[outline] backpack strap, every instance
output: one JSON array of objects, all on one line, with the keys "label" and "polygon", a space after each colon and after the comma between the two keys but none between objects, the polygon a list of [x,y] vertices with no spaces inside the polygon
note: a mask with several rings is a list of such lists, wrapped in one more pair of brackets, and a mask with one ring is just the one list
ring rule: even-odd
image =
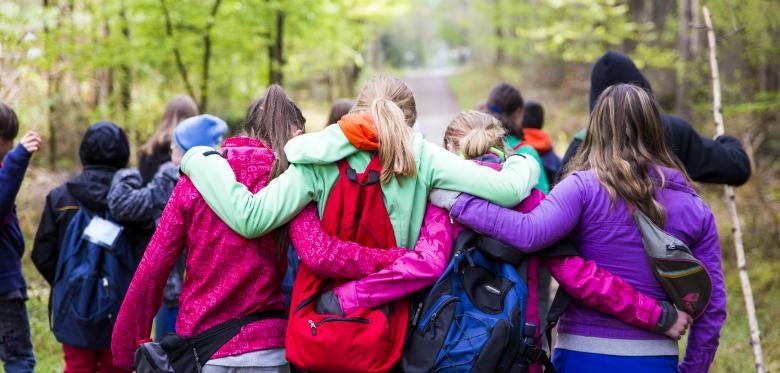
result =
[{"label": "backpack strap", "polygon": [[269,319],[286,319],[286,315],[283,310],[262,311],[242,318],[232,319],[212,327],[198,334],[188,338],[188,343],[192,348],[195,355],[196,363],[201,367],[226,343],[238,334],[244,326],[257,321]]},{"label": "backpack strap", "polygon": [[350,182],[358,184],[362,186],[372,185],[378,183],[380,179],[382,167],[381,164],[381,160],[377,152],[376,154],[375,152],[365,170],[368,174],[367,180],[363,181],[358,181],[358,174],[356,170],[350,166],[346,159],[342,159],[337,163],[340,170],[341,174],[345,175]]},{"label": "backpack strap", "polygon": [[521,354],[528,361],[532,363],[536,363],[541,364],[544,368],[544,373],[558,373],[553,365],[551,360],[546,351],[536,346],[525,346],[524,350]]}]

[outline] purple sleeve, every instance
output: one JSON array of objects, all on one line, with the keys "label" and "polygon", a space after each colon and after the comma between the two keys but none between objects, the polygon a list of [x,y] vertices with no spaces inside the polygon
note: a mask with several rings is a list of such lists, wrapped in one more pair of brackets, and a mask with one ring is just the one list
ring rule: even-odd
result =
[{"label": "purple sleeve", "polygon": [[720,331],[725,321],[727,315],[726,302],[726,293],[721,264],[721,252],[718,234],[713,215],[709,213],[705,221],[703,237],[691,249],[695,257],[702,261],[712,280],[712,295],[708,309],[692,324],[684,358],[680,366],[680,371],[684,373],[699,372],[707,372],[715,356],[719,343]]},{"label": "purple sleeve", "polygon": [[578,175],[574,174],[561,181],[543,201],[535,209],[528,213],[522,213],[496,205],[469,195],[461,195],[451,209],[451,216],[463,224],[482,234],[495,238],[526,253],[537,251],[549,246],[568,235],[578,223],[583,206],[583,194],[584,186]]}]

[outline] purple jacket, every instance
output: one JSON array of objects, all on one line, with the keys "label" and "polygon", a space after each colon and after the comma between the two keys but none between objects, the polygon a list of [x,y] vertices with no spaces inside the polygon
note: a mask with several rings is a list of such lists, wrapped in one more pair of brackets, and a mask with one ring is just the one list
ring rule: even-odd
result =
[{"label": "purple jacket", "polygon": [[[462,223],[482,233],[496,238],[525,252],[540,250],[568,235],[574,240],[585,258],[596,262],[598,266],[624,279],[638,290],[658,300],[668,301],[667,297],[648,266],[640,235],[625,203],[618,198],[613,208],[608,192],[600,184],[592,171],[581,171],[572,174],[560,182],[537,208],[526,215],[467,195],[461,196],[452,208],[451,215]],[[711,277],[713,285],[711,302],[707,310],[691,327],[685,356],[680,366],[682,372],[706,372],[714,358],[719,342],[720,330],[726,318],[726,295],[722,272],[719,240],[714,218],[709,209],[682,175],[676,170],[663,168],[666,184],[662,188],[660,178],[654,178],[658,187],[656,197],[666,208],[667,222],[664,230],[686,243],[691,248],[694,255],[703,262]],[[665,337],[628,325],[575,301],[561,317],[558,332],[583,336],[617,339],[653,340]]]}]

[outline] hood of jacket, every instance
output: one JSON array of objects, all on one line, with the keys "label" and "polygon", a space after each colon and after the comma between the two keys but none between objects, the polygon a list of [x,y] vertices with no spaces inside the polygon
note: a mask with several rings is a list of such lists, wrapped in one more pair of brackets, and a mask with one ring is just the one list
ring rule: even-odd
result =
[{"label": "hood of jacket", "polygon": [[[378,133],[369,113],[345,115],[337,124],[332,124],[320,132],[301,135],[289,140],[284,149],[289,162],[297,164],[331,164],[361,151],[373,152],[379,149]],[[415,137],[420,136],[418,133]]]},{"label": "hood of jacket", "polygon": [[117,170],[126,167],[129,159],[129,142],[124,132],[119,126],[112,122],[103,121],[91,125],[84,135],[79,150],[79,156],[83,166],[103,166]]},{"label": "hood of jacket", "polygon": [[552,148],[552,143],[550,138],[548,134],[541,129],[529,128],[524,128],[523,131],[524,138],[526,143],[534,148],[538,153],[543,154],[549,152]]},{"label": "hood of jacket", "polygon": [[87,208],[94,211],[104,211],[108,210],[108,206],[107,197],[116,169],[106,166],[86,166],[82,173],[65,183],[68,192]]},{"label": "hood of jacket", "polygon": [[266,185],[274,164],[277,157],[272,149],[262,141],[258,139],[242,136],[238,136],[224,140],[221,151],[228,161],[236,176],[236,180],[247,186],[249,190],[255,193]]},{"label": "hood of jacket", "polygon": [[632,84],[639,86],[651,92],[652,91],[650,83],[627,55],[612,51],[608,51],[595,62],[592,68],[589,107],[591,112],[599,96],[604,90],[610,86],[621,83]]}]

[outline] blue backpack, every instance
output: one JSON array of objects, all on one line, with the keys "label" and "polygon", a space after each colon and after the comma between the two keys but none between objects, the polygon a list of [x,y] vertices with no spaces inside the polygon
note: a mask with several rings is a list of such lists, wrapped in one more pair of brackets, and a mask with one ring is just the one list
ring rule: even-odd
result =
[{"label": "blue backpack", "polygon": [[516,270],[524,261],[524,254],[495,240],[465,229],[457,238],[454,249],[454,256],[442,276],[427,293],[414,315],[402,362],[402,371],[407,372],[520,372],[527,371],[529,364],[537,362],[544,364],[548,372],[554,371],[546,353],[535,345],[536,324],[525,323],[528,291],[525,279]]},{"label": "blue backpack", "polygon": [[[95,244],[84,233],[96,214],[89,212],[82,205],[69,222],[60,248],[52,293],[52,331],[59,342],[82,348],[102,349],[110,347],[111,335],[116,317],[137,265],[129,239],[124,232],[120,232],[112,244]],[[101,218],[111,222],[110,216],[106,212]]]}]

